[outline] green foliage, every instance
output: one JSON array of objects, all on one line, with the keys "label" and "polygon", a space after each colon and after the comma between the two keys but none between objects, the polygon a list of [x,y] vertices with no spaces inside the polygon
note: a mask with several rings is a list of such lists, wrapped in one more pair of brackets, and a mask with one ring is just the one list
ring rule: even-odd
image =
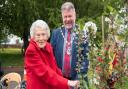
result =
[{"label": "green foliage", "polygon": [[82,29],[83,27],[81,24],[80,27],[77,29],[73,30],[75,34],[75,38],[77,39],[76,45],[78,46],[76,46],[77,54],[78,61],[76,66],[78,67],[76,69],[78,74],[78,78],[80,81],[80,89],[86,89],[84,88],[88,89],[87,82],[85,79],[87,75],[88,74],[81,73],[82,63],[85,59],[86,55],[83,55],[82,52],[84,48],[83,47],[84,41],[87,40],[84,36],[83,38],[84,34]]},{"label": "green foliage", "polygon": [[1,6],[0,9],[1,14],[0,12],[1,17],[0,22],[1,20],[0,27],[1,27],[0,29],[3,29],[4,27],[8,28],[10,33],[13,33],[19,36],[22,36],[24,31],[29,31],[29,30],[31,23],[37,19],[42,19],[46,21],[49,24],[50,28],[54,28],[58,26],[62,23],[61,18],[60,8],[62,3],[66,1],[70,1],[73,2],[76,8],[77,15],[78,19],[84,19],[85,22],[91,20],[89,19],[97,21],[96,20],[96,18],[102,15],[103,13],[107,15],[110,14],[111,11],[116,11],[120,9],[123,4],[123,1],[121,0],[84,0],[63,0],[65,1],[59,0],[54,1],[48,0],[11,0],[1,0],[0,3]]}]

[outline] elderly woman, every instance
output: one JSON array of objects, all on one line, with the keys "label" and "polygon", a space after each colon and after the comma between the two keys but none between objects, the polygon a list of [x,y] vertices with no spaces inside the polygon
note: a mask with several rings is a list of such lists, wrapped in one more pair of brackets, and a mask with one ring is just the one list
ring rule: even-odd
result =
[{"label": "elderly woman", "polygon": [[55,59],[53,53],[51,45],[47,42],[50,36],[50,31],[48,25],[42,20],[36,20],[32,25],[30,29],[30,35],[31,37],[30,42],[25,54],[25,65],[27,80],[27,84],[26,89],[69,89],[69,87],[77,87],[77,86],[79,82],[77,80],[75,81],[67,80],[67,79],[62,77],[62,74],[59,68],[57,67]]}]

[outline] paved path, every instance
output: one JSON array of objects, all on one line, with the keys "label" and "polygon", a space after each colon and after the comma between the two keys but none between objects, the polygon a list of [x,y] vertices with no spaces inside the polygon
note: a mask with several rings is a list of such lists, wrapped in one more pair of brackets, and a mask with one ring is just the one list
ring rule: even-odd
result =
[{"label": "paved path", "polygon": [[8,73],[15,72],[20,74],[23,79],[23,74],[24,68],[22,67],[2,67],[3,72],[4,70],[4,75]]}]

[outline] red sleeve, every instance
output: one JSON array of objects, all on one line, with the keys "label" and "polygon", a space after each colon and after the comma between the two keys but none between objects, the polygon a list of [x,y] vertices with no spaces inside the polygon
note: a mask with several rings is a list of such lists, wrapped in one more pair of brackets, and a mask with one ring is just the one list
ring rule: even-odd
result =
[{"label": "red sleeve", "polygon": [[68,83],[67,85],[68,80],[59,75],[52,69],[47,65],[44,63],[42,61],[39,54],[37,54],[39,53],[35,51],[37,50],[32,49],[34,50],[27,50],[25,57],[25,62],[26,68],[27,68],[33,72],[33,74],[34,74],[40,78],[38,79],[41,79],[44,83],[44,81],[48,84],[52,86],[54,86],[60,89],[63,87],[65,89],[69,88],[68,87]]}]

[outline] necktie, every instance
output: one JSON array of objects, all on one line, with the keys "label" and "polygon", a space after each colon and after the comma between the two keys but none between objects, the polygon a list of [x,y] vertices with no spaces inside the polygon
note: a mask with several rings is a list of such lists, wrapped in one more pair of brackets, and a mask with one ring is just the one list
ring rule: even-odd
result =
[{"label": "necktie", "polygon": [[68,32],[66,44],[65,49],[64,63],[64,77],[70,77],[70,72],[71,68],[70,63],[71,49],[71,35],[70,37],[71,32],[69,30]]}]

